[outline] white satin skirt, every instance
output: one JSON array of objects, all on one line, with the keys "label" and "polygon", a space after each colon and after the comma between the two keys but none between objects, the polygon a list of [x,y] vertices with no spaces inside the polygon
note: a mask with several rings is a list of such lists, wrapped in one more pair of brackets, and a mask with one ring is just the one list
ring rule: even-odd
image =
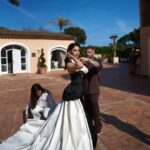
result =
[{"label": "white satin skirt", "polygon": [[57,105],[57,106],[54,111],[49,117],[46,122],[41,119],[39,124],[34,122],[30,123],[30,125],[23,125],[18,132],[9,138],[1,144],[0,145],[0,150],[53,150],[93,150],[92,140],[86,118],[80,99],[72,101],[63,101]]}]

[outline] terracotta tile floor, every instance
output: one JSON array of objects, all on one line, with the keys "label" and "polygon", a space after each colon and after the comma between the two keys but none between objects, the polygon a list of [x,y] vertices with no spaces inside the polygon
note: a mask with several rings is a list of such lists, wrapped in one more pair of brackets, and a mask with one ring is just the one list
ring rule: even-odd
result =
[{"label": "terracotta tile floor", "polygon": [[[127,66],[125,63],[120,65],[105,65],[101,73],[101,84],[100,88],[101,92],[99,103],[101,110],[101,117],[103,122],[103,126],[102,133],[99,137],[97,148],[96,150],[146,150],[150,149],[150,78],[143,77],[139,76],[130,76],[128,73]],[[50,90],[58,101],[61,99],[61,95],[64,88],[69,82],[69,77],[66,71],[62,70],[63,71],[53,71],[49,73],[43,75],[37,74],[19,74],[14,76],[10,75],[4,75],[0,76],[0,102],[1,100],[0,109],[0,141],[5,139],[16,131],[22,123],[22,112],[28,102],[30,95],[30,88],[33,83],[40,83],[46,88]]]}]

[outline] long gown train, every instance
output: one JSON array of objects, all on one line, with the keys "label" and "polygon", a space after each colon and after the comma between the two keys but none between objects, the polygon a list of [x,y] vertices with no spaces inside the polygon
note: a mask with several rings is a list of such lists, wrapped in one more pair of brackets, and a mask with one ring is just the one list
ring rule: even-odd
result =
[{"label": "long gown train", "polygon": [[77,101],[70,101],[68,102],[66,101],[59,104],[52,115],[49,118],[37,135],[33,141],[32,145],[30,148],[34,150],[92,150],[92,144],[91,137],[86,119],[82,105],[79,99],[75,100]]},{"label": "long gown train", "polygon": [[12,136],[0,145],[0,150],[11,150],[13,146],[13,150],[93,150],[92,140],[84,110],[80,100],[79,97],[81,97],[83,92],[82,87],[82,81],[83,73],[81,70],[70,75],[71,77],[71,82],[65,89],[63,93],[63,100],[58,104],[53,112],[44,123],[42,119],[41,121],[41,127],[35,132],[33,134],[23,129],[21,133],[21,131]]}]

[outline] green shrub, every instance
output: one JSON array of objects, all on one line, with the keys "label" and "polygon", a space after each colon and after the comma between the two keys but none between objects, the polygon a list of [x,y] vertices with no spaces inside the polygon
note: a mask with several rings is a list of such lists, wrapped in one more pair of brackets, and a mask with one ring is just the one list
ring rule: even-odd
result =
[{"label": "green shrub", "polygon": [[45,53],[44,55],[44,49],[41,49],[41,54],[39,58],[38,59],[38,67],[47,67],[45,63],[46,61],[44,57]]}]

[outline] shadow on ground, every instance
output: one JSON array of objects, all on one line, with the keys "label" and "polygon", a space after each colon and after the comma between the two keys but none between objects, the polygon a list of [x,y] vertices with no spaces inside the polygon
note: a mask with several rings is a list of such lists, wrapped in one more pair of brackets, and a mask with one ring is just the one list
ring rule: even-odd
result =
[{"label": "shadow on ground", "polygon": [[[108,87],[111,88],[125,91],[130,92],[131,92],[143,95],[150,96],[150,78],[141,76],[139,75],[130,75],[128,72],[128,65],[126,64],[119,64],[113,65],[115,64],[110,65],[104,64],[104,67],[101,72],[100,77],[101,81],[100,86]],[[62,74],[60,75],[62,78],[66,80],[70,80],[70,77],[68,73],[66,71],[66,74]]]},{"label": "shadow on ground", "polygon": [[101,81],[101,86],[108,87],[115,89],[131,92],[132,92],[143,95],[150,96],[150,78],[141,76],[139,75],[130,75],[128,72],[128,68],[127,64],[121,64],[117,65],[108,65],[104,66],[103,70],[101,72],[101,77],[100,75]]},{"label": "shadow on ground", "polygon": [[125,132],[134,137],[140,141],[146,144],[150,145],[150,135],[148,135],[139,130],[139,129],[131,124],[124,122],[116,117],[116,116],[111,115],[107,114],[101,113],[101,118],[104,123],[113,125],[115,127],[121,131]]}]

